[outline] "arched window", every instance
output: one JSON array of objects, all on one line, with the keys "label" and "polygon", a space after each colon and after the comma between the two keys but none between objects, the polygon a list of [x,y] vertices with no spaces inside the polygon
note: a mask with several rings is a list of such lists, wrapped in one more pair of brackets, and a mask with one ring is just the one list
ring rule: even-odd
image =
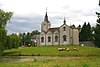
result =
[{"label": "arched window", "polygon": [[58,42],[58,36],[55,36],[55,42]]},{"label": "arched window", "polygon": [[66,31],[66,27],[63,27],[63,30]]},{"label": "arched window", "polygon": [[49,35],[48,40],[48,42],[51,42],[51,37]]},{"label": "arched window", "polygon": [[44,37],[41,37],[41,42],[44,42]]},{"label": "arched window", "polygon": [[63,35],[63,41],[66,41],[66,35]]}]

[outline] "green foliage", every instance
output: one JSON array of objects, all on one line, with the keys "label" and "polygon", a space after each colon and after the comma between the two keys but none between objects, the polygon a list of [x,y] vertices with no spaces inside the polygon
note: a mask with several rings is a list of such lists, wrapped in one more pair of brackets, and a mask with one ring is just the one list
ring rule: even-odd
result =
[{"label": "green foliage", "polygon": [[97,47],[100,47],[100,25],[98,24],[97,23],[95,30],[95,37],[93,38],[95,38],[94,42]]},{"label": "green foliage", "polygon": [[5,44],[6,49],[18,48],[19,46],[20,41],[18,40],[20,40],[18,35],[13,33],[13,34],[7,36],[6,45]]},{"label": "green foliage", "polygon": [[32,37],[30,33],[28,32],[25,38],[26,42],[24,43],[28,44],[26,45],[31,44],[31,37]]},{"label": "green foliage", "polygon": [[36,35],[41,33],[37,30],[35,30],[31,32],[31,36]]},{"label": "green foliage", "polygon": [[28,45],[29,43],[31,47],[32,45],[32,41],[31,40],[34,35],[37,35],[41,33],[37,30],[35,30],[30,33],[29,32],[25,33],[19,33],[20,41],[20,46],[24,46],[22,45],[26,46],[30,46]]},{"label": "green foliage", "polygon": [[1,55],[5,45],[6,45],[5,42],[6,44],[7,32],[7,30],[6,32],[5,27],[7,23],[10,19],[13,13],[11,12],[6,12],[0,9],[0,55]]},{"label": "green foliage", "polygon": [[91,41],[92,39],[92,31],[90,23],[86,24],[86,22],[84,22],[84,24],[79,35],[80,42],[81,41]]},{"label": "green foliage", "polygon": [[96,12],[96,13],[98,16],[97,22],[95,30],[94,41],[94,42],[97,47],[100,47],[100,13]]}]

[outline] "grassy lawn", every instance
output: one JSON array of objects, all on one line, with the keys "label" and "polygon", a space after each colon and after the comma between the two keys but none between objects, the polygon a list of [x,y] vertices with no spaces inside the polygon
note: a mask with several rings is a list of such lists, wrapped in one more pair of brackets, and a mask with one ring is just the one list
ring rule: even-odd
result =
[{"label": "grassy lawn", "polygon": [[[20,47],[19,49],[5,50],[4,53],[4,55],[9,56],[100,56],[100,48],[91,47],[83,46],[85,47],[79,46],[48,46],[44,47],[46,46],[43,46],[39,47],[22,47],[24,48]],[[78,51],[59,51],[56,49],[60,48],[64,48],[62,47],[67,48],[76,48],[80,50]]]},{"label": "grassy lawn", "polygon": [[[48,46],[44,47],[46,46],[43,46],[39,47],[23,47],[23,48],[21,47],[17,49],[5,50],[4,52],[4,56],[1,56],[5,58],[6,57],[10,58],[10,61],[9,59],[5,61],[5,60],[0,59],[0,67],[100,67],[100,48],[91,47],[83,46],[85,47],[79,46]],[[60,51],[56,50],[59,48],[76,48],[80,50],[78,51]],[[20,61],[16,60],[13,58],[10,57],[18,57],[20,58],[21,56],[26,58],[28,57],[32,60],[30,61],[31,60],[24,61]],[[38,58],[35,58],[36,57]]]}]

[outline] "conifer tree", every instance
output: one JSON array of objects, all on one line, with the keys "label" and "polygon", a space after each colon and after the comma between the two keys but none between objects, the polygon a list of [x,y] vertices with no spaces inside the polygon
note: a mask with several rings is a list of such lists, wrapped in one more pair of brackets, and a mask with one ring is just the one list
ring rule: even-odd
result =
[{"label": "conifer tree", "polygon": [[92,35],[91,26],[89,22],[87,25],[85,21],[83,25],[83,26],[79,35],[80,42],[81,41],[91,41],[92,37]]},{"label": "conifer tree", "polygon": [[86,36],[85,35],[86,23],[85,21],[82,27],[81,32],[79,34],[79,40],[81,41],[85,41]]}]

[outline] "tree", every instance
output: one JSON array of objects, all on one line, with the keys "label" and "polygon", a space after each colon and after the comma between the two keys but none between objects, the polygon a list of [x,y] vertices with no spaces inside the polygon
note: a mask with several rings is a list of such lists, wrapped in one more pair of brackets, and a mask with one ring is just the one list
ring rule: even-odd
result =
[{"label": "tree", "polygon": [[92,29],[90,23],[88,22],[86,30],[87,31],[86,35],[87,33],[87,41],[91,41],[92,39]]},{"label": "tree", "polygon": [[35,30],[31,32],[31,36],[40,34],[41,33],[37,30]]},{"label": "tree", "polygon": [[94,42],[97,47],[100,47],[100,24],[97,24],[95,29],[95,33],[94,40],[95,38]]},{"label": "tree", "polygon": [[4,48],[4,46],[7,44],[5,44],[7,36],[7,30],[6,32],[5,27],[7,23],[10,19],[13,14],[12,12],[6,12],[0,9],[0,55],[2,55]]},{"label": "tree", "polygon": [[91,41],[92,39],[92,35],[91,26],[89,22],[88,23],[87,25],[85,21],[83,25],[83,26],[80,33],[79,32],[79,37],[80,41]]},{"label": "tree", "polygon": [[25,39],[26,40],[26,44],[28,47],[30,43],[31,45],[31,34],[28,32]]},{"label": "tree", "polygon": [[81,41],[85,41],[85,37],[86,39],[85,35],[86,23],[85,21],[82,27],[81,32],[79,34],[79,40]]},{"label": "tree", "polygon": [[17,48],[21,45],[19,45],[20,41],[20,39],[18,35],[13,33],[12,34],[7,36],[6,43],[8,45],[5,46],[7,50],[8,49]]},{"label": "tree", "polygon": [[32,41],[31,40],[34,35],[39,35],[41,33],[37,30],[32,31],[30,34],[30,32],[24,33],[19,33],[20,42],[20,46],[24,46],[22,45],[26,46],[29,46],[30,43],[30,47],[32,45]]},{"label": "tree", "polygon": [[[98,12],[96,12],[96,13],[98,17],[96,26],[95,30],[94,41],[95,45],[98,47],[100,47],[100,13]],[[100,5],[100,0],[99,1],[99,7]]]}]

